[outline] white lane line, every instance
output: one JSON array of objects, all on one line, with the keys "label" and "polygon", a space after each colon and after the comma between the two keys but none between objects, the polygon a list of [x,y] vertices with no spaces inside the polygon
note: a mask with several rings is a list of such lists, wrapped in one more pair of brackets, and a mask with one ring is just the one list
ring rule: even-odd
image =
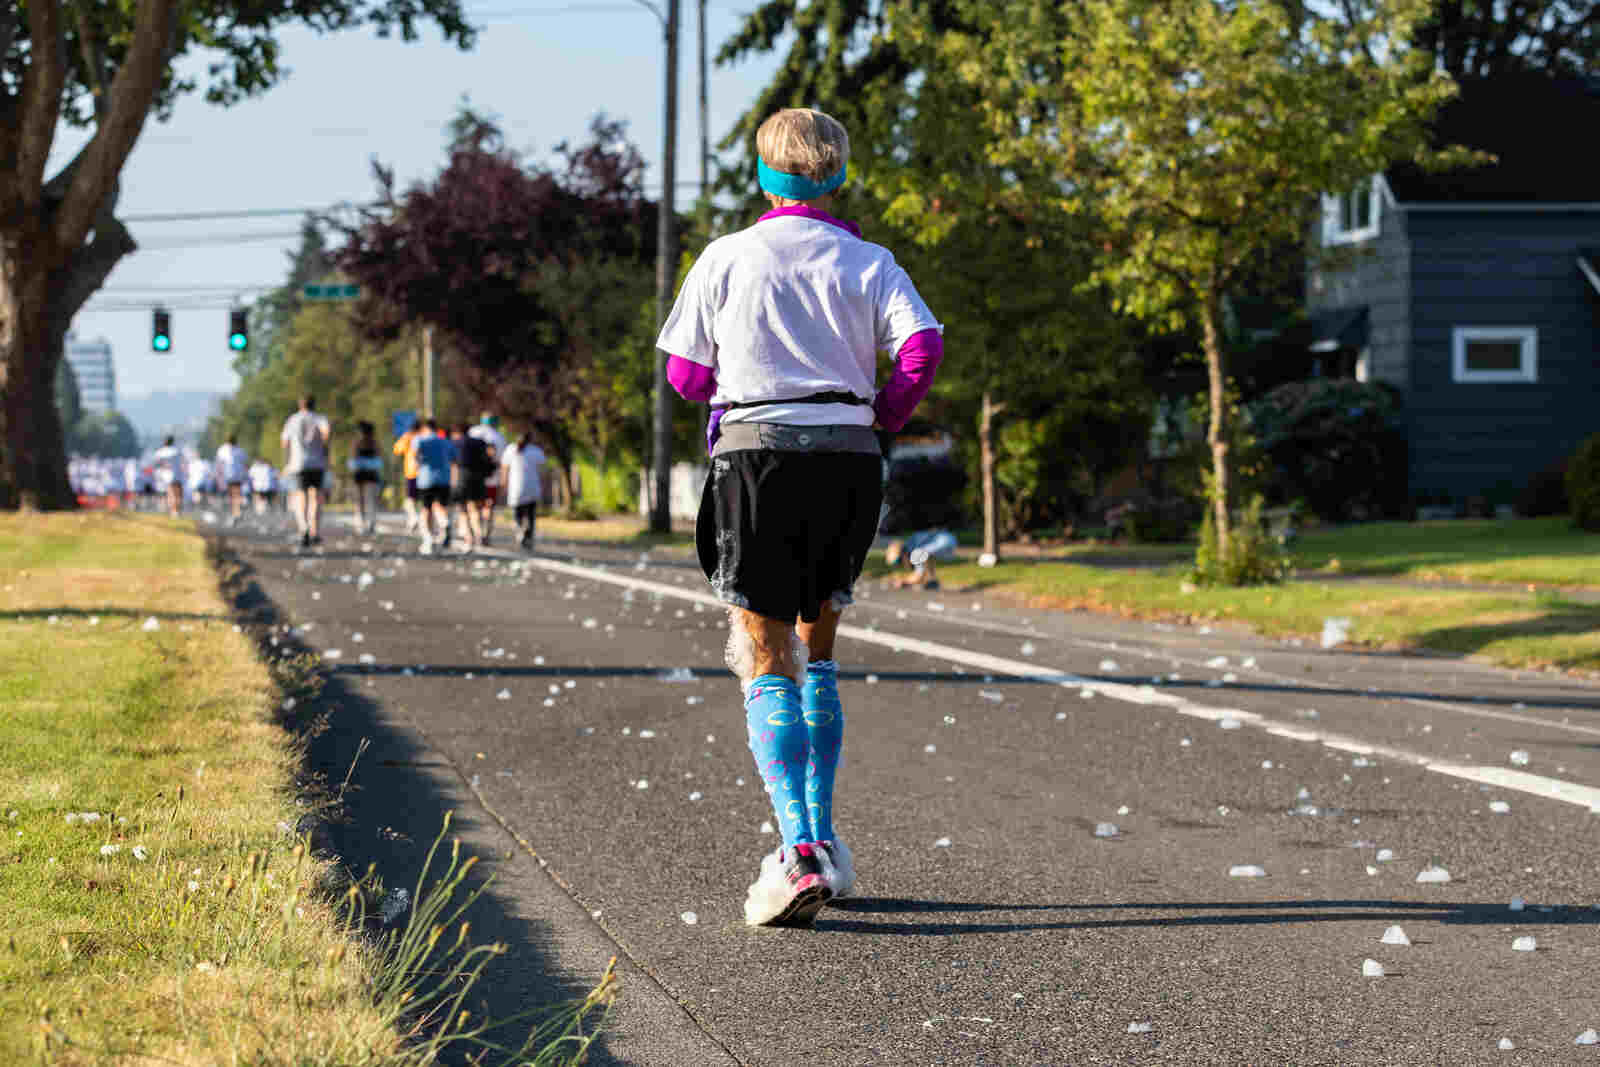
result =
[{"label": "white lane line", "polygon": [[[1283,738],[1320,744],[1333,749],[1408,763],[1441,774],[1580,806],[1600,814],[1600,788],[1498,767],[1455,763],[1416,752],[1278,720],[1245,710],[1202,705],[1180,695],[1159,690],[1153,686],[1110,682],[1041,667],[1038,663],[1020,661],[897,634],[842,624],[838,632],[850,639],[954,663],[992,673],[1092,691],[1109,698],[1147,707],[1161,707],[1180,715],[1215,722],[1228,718]],[[542,558],[525,558],[525,564],[553,572],[723,608],[727,606],[707,592]]]},{"label": "white lane line", "polygon": [[[930,613],[913,609],[904,609],[927,620],[1064,643],[1102,651],[1133,655],[1201,670],[1216,670],[1197,658],[1136,644],[1097,641],[1080,637],[1046,632],[1031,628],[1023,629],[971,619],[958,612]],[[1416,706],[1448,711],[1469,716],[1596,737],[1600,737],[1600,727],[1554,721],[1543,716],[1561,711],[1561,707],[1539,707],[1520,713],[1457,703],[1445,699],[1409,696],[1398,696],[1389,698]],[[1282,684],[1295,688],[1325,692],[1334,697],[1360,695],[1349,687],[1288,676],[1260,668],[1249,668],[1249,676],[1241,681],[1258,680]],[[868,604],[869,609],[896,610],[882,604]],[[1272,655],[1272,651],[1262,651],[1260,655]]]}]

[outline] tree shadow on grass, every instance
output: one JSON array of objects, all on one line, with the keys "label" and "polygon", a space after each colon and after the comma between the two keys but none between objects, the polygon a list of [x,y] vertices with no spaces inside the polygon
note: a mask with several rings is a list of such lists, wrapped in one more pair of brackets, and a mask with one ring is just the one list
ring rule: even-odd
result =
[{"label": "tree shadow on grass", "polygon": [[[377,703],[361,694],[348,674],[323,671],[319,684],[278,715],[280,724],[294,735],[302,750],[296,790],[311,810],[296,831],[311,834],[314,851],[334,856],[354,878],[374,867],[385,885],[415,892],[429,847],[441,831],[447,812],[454,812],[449,831],[471,849],[510,847],[500,826],[481,807],[444,792],[439,780],[418,769],[439,764],[437,758],[384,718]],[[551,923],[520,916],[511,896],[491,885],[468,910],[473,944],[500,942],[510,947],[505,957],[492,962],[466,1001],[475,1016],[509,1019],[536,1005],[552,1006],[583,998],[593,988],[562,976],[550,957]],[[253,566],[222,543],[208,538],[208,552],[218,570],[220,591],[238,620],[259,643],[262,660],[316,653],[286,635],[285,617],[258,581]],[[516,1046],[531,1029],[531,1024],[513,1024],[493,1039]],[[619,1062],[604,1049],[602,1037],[591,1047],[589,1063],[608,1066]],[[467,1063],[467,1049],[445,1056],[444,1063]],[[475,871],[462,892],[481,887],[485,879]],[[443,866],[437,858],[429,878],[438,878]],[[272,648],[266,638],[276,632],[280,643]],[[500,1062],[493,1054],[485,1062]]]},{"label": "tree shadow on grass", "polygon": [[[1427,647],[1465,654],[1474,654],[1495,643],[1516,638],[1551,638],[1593,634],[1600,630],[1600,608],[1587,608],[1579,606],[1553,607],[1534,617],[1497,623],[1475,624],[1438,628],[1424,632],[1416,640]],[[1600,651],[1583,652],[1575,651],[1568,655],[1546,655],[1548,662],[1560,667],[1582,667],[1592,669],[1600,665]]]}]

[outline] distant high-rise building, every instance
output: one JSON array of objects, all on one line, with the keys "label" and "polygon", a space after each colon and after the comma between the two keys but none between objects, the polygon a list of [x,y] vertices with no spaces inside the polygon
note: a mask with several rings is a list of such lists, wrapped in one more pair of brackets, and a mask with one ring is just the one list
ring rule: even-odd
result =
[{"label": "distant high-rise building", "polygon": [[73,371],[78,388],[81,410],[87,414],[100,414],[116,410],[115,376],[111,345],[104,337],[93,341],[78,340],[75,335],[69,333],[66,340],[66,358]]}]

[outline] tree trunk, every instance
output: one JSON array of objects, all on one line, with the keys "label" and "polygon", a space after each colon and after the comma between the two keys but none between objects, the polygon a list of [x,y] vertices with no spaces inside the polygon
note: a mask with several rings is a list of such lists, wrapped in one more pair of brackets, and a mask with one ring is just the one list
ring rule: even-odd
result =
[{"label": "tree trunk", "polygon": [[1226,375],[1220,333],[1220,303],[1214,293],[1208,291],[1202,303],[1203,342],[1208,371],[1210,416],[1207,438],[1212,453],[1213,475],[1210,497],[1217,537],[1218,551],[1222,561],[1227,560],[1231,554],[1231,458],[1229,454],[1229,411],[1226,393]]},{"label": "tree trunk", "polygon": [[983,503],[983,552],[998,559],[998,525],[993,438],[993,426],[995,417],[1006,408],[1004,404],[997,405],[993,403],[991,393],[987,390],[983,393],[979,420],[980,474]]},{"label": "tree trunk", "polygon": [[69,509],[76,504],[68,482],[64,435],[55,400],[54,382],[62,358],[67,320],[53,316],[49,297],[52,279],[47,259],[37,254],[44,235],[25,231],[0,236],[0,507],[46,510]]}]

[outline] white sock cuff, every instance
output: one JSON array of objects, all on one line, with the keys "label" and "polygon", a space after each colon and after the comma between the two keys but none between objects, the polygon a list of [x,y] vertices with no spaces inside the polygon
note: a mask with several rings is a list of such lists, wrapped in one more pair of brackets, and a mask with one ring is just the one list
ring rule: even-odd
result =
[{"label": "white sock cuff", "polygon": [[806,668],[808,673],[812,672],[825,673],[832,675],[837,675],[838,665],[835,660],[829,659],[827,660],[813,660],[808,663]]}]

